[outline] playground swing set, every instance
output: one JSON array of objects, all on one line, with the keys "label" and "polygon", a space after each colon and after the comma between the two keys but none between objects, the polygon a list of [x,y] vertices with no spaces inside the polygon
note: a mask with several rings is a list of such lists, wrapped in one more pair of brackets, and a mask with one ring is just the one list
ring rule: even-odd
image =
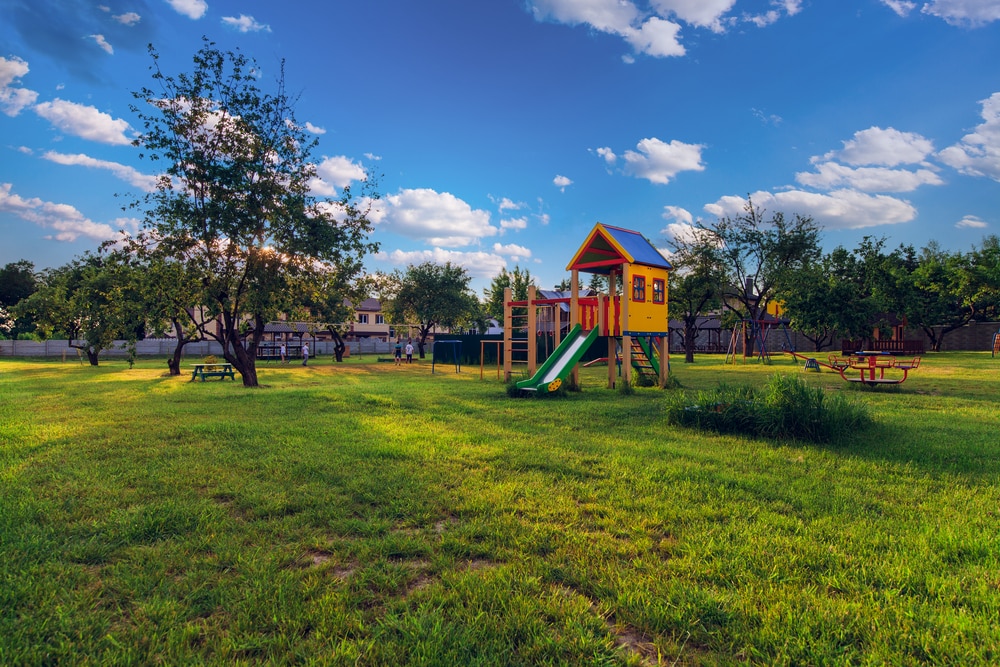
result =
[{"label": "playground swing set", "polygon": [[[524,365],[530,378],[515,383],[519,391],[543,394],[554,392],[564,385],[579,386],[579,360],[600,336],[607,337],[608,387],[613,388],[617,381],[617,364],[611,362],[621,354],[621,381],[631,384],[634,371],[652,379],[661,387],[666,386],[669,371],[667,293],[670,264],[649,241],[638,232],[597,223],[567,266],[571,274],[571,296],[567,298],[538,298],[537,290],[530,285],[526,301],[513,301],[510,288],[505,290],[503,358],[504,381],[511,382],[514,364]],[[580,297],[579,272],[608,276],[609,293]],[[554,348],[541,365],[537,363],[539,337],[546,344],[551,333]],[[618,294],[619,276],[622,288]]]}]

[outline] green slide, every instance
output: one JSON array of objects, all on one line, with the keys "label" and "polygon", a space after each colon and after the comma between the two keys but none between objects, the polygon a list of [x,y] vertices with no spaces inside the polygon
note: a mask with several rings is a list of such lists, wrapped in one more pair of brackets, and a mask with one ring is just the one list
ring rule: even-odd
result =
[{"label": "green slide", "polygon": [[538,391],[544,393],[552,392],[559,388],[582,356],[598,336],[600,330],[596,328],[584,333],[580,324],[576,324],[545,362],[538,369],[532,378],[515,383],[517,388],[526,391]]}]

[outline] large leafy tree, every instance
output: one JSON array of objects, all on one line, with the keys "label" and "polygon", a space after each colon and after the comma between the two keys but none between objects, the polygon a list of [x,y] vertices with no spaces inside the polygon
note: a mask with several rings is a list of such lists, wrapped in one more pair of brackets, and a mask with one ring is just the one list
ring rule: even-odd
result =
[{"label": "large leafy tree", "polygon": [[[766,311],[769,303],[775,299],[778,287],[789,274],[817,260],[820,255],[819,240],[819,228],[811,218],[796,214],[788,220],[782,212],[774,212],[769,219],[764,211],[748,198],[741,215],[723,217],[710,226],[697,222],[692,236],[714,244],[718,249],[720,260],[727,274],[727,285],[724,297],[733,319],[759,320]],[[753,342],[748,328],[745,349],[752,350]]]},{"label": "large leafy tree", "polygon": [[504,298],[505,288],[510,288],[513,301],[527,301],[528,287],[536,284],[528,269],[521,269],[517,264],[513,271],[508,272],[505,268],[492,280],[490,286],[483,290],[485,301],[485,309],[488,316],[503,324],[505,307]]},{"label": "large leafy tree", "polygon": [[45,273],[40,287],[29,297],[20,301],[14,310],[19,316],[28,315],[34,318],[38,331],[46,337],[63,334],[69,341],[69,346],[81,350],[86,354],[91,365],[98,366],[100,353],[111,346],[116,339],[135,340],[141,333],[143,305],[134,287],[135,277],[131,265],[120,261],[120,257],[88,253],[63,266]]},{"label": "large leafy tree", "polygon": [[967,272],[960,280],[964,291],[977,306],[975,320],[980,321],[995,321],[1000,318],[1000,237],[993,234],[984,238],[982,244],[970,252]]},{"label": "large leafy tree", "polygon": [[225,357],[241,375],[245,387],[257,386],[256,349],[262,339],[266,322],[295,307],[296,285],[334,270],[349,277],[360,273],[362,257],[378,247],[369,241],[368,205],[377,195],[372,177],[363,182],[361,197],[344,188],[338,201],[319,200],[310,193],[316,170],[310,154],[315,145],[295,119],[292,100],[285,91],[283,63],[272,93],[258,86],[261,67],[239,52],[221,52],[208,40],[194,58],[193,72],[169,76],[161,72],[158,55],[151,46],[153,85],[134,92],[137,105],[132,109],[143,121],[143,131],[135,142],[144,156],[160,162],[164,171],[155,192],[145,199],[145,230],[161,258],[179,263],[187,275],[197,276],[202,285],[193,304],[204,315],[217,321],[219,326],[201,326],[201,333],[220,342]]},{"label": "large leafy tree", "polygon": [[[38,287],[38,280],[33,262],[25,260],[9,263],[0,269],[0,308],[4,308],[8,312],[22,300],[34,293]],[[29,318],[19,318],[11,321],[9,329],[5,332],[15,337],[20,333],[25,333],[33,330],[33,324]]]},{"label": "large leafy tree", "polygon": [[870,331],[870,322],[876,306],[871,302],[859,278],[858,264],[854,255],[843,248],[839,247],[819,261],[788,272],[778,286],[775,297],[781,302],[785,317],[789,319],[791,329],[800,333],[813,343],[816,352],[835,342],[837,334],[853,338],[868,335]]},{"label": "large leafy tree", "polygon": [[410,325],[417,329],[419,356],[424,358],[426,338],[436,326],[452,327],[475,320],[483,308],[470,286],[471,278],[463,267],[448,262],[443,265],[426,262],[418,265],[409,265],[405,272],[396,271],[389,280],[383,282],[384,295],[383,310],[391,322],[397,325]]},{"label": "large leafy tree", "polygon": [[685,363],[692,363],[694,358],[699,319],[712,310],[721,306],[727,283],[727,273],[720,254],[720,249],[713,235],[696,234],[686,238],[676,238],[671,241],[674,251],[671,256],[671,262],[674,268],[670,275],[670,285],[668,296],[670,314],[684,324]]},{"label": "large leafy tree", "polygon": [[777,287],[786,275],[815,261],[820,255],[818,227],[811,218],[795,214],[790,221],[779,211],[766,218],[764,210],[758,207],[748,198],[742,214],[720,219],[710,231],[716,236],[722,261],[728,271],[730,284],[727,294],[730,306],[745,319],[759,319],[775,296]]}]

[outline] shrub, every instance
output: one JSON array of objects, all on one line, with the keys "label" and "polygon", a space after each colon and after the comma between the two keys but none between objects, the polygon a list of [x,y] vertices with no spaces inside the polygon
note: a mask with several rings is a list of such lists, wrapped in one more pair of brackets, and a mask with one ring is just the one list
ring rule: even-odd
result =
[{"label": "shrub", "polygon": [[817,442],[831,441],[868,426],[873,422],[865,405],[851,401],[841,393],[827,396],[821,388],[808,386],[802,379],[795,376],[777,374],[771,377],[765,385],[758,387],[747,385],[732,386],[721,384],[715,390],[698,392],[693,399],[689,395],[678,393],[668,402],[666,413],[668,423],[725,433],[736,433],[759,437],[798,439]]},{"label": "shrub", "polygon": [[214,364],[218,363],[217,357],[214,355],[206,355],[203,359],[203,363],[206,364]]}]

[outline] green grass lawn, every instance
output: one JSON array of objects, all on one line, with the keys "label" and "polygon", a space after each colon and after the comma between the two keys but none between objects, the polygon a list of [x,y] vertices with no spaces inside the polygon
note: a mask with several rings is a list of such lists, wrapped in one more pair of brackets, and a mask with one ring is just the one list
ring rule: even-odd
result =
[{"label": "green grass lawn", "polygon": [[830,372],[810,373],[783,359],[769,365],[723,366],[721,357],[700,356],[695,365],[672,364],[684,392],[729,383],[763,383],[772,373],[789,373],[869,406],[875,427],[825,446],[724,436],[667,426],[661,414],[670,392],[638,388],[633,396],[603,388],[605,368],[586,369],[583,392],[550,399],[512,399],[491,372],[442,366],[432,376],[429,360],[400,368],[367,357],[336,365],[325,358],[308,366],[261,364],[262,389],[248,390],[230,380],[201,382],[165,375],[165,361],[105,362],[98,368],[54,361],[0,359],[0,664],[232,664],[433,665],[996,664],[1000,657],[1000,361],[980,352],[930,354],[898,389],[859,390]]}]

